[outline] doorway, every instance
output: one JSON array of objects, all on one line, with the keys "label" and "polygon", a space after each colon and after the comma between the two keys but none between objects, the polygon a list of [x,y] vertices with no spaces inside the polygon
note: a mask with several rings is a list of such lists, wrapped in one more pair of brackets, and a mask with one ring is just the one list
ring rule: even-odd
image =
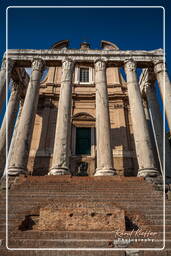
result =
[{"label": "doorway", "polygon": [[77,127],[76,130],[76,155],[91,155],[91,128],[83,128]]}]

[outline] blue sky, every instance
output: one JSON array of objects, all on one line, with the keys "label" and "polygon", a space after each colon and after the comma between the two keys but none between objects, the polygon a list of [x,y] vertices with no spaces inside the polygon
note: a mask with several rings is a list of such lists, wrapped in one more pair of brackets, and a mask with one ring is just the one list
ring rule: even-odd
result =
[{"label": "blue sky", "polygon": [[[70,48],[79,48],[80,42],[85,40],[89,42],[92,48],[98,49],[100,46],[100,40],[108,40],[114,42],[120,49],[127,50],[139,49],[150,50],[163,48],[163,8],[104,8],[100,9],[96,8],[59,8],[43,8],[10,8],[8,11],[8,48],[13,49],[46,49],[51,47],[51,45],[60,40],[66,39],[70,40]],[[169,49],[169,28],[169,24],[171,24],[171,18],[168,14],[171,9],[167,0],[136,0],[132,1],[124,0],[115,1],[111,0],[74,1],[40,0],[17,0],[13,1],[5,0],[0,0],[0,33],[1,37],[0,44],[0,56],[1,60],[5,49],[5,11],[8,6],[21,6],[42,5],[46,6],[65,5],[88,5],[111,6],[124,5],[129,6],[133,5],[150,6],[164,6],[166,11],[166,55],[168,68],[171,72],[171,49]]]}]

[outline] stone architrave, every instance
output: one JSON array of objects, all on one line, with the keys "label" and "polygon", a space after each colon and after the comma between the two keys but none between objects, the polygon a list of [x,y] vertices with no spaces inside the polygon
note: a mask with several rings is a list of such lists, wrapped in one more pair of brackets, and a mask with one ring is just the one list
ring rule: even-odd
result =
[{"label": "stone architrave", "polygon": [[131,115],[134,137],[136,151],[139,168],[138,172],[138,176],[149,177],[154,177],[158,175],[159,175],[159,173],[156,168],[153,154],[152,149],[148,128],[145,116],[140,90],[137,79],[136,72],[136,64],[132,59],[125,61],[125,70],[127,78],[128,95],[129,99]]},{"label": "stone architrave", "polygon": [[97,152],[97,167],[96,171],[95,176],[112,176],[116,174],[116,173],[113,167],[113,161],[111,144],[110,127],[109,105],[108,104],[108,95],[106,77],[106,65],[104,61],[102,60],[97,60],[95,63],[95,73],[96,95],[96,130]]},{"label": "stone architrave", "polygon": [[35,59],[32,64],[32,72],[29,84],[27,90],[21,115],[19,124],[17,129],[17,133],[11,154],[9,163],[8,164],[8,175],[12,175],[27,174],[27,164],[29,153],[33,129],[35,117],[38,103],[39,93],[40,80],[44,69],[44,62],[40,59]]},{"label": "stone architrave", "polygon": [[[0,113],[1,113],[4,100],[5,100],[6,94],[6,83],[9,83],[10,82],[11,74],[12,70],[14,66],[14,61],[10,59],[6,60],[7,59],[3,59],[3,60],[0,72]],[[6,75],[6,66],[7,68],[7,76]],[[6,77],[7,78],[7,82],[6,79]]]},{"label": "stone architrave", "polygon": [[14,82],[13,85],[11,93],[8,104],[7,110],[5,115],[3,121],[0,132],[0,176],[2,175],[4,170],[6,158],[6,130],[7,132],[8,144],[7,153],[11,140],[14,127],[18,109],[19,105],[19,99],[18,88],[17,90],[18,85],[14,85],[16,84]]},{"label": "stone architrave", "polygon": [[166,119],[167,117],[168,125],[171,132],[171,85],[168,74],[166,70],[166,66],[164,62],[162,61],[158,61],[154,62],[154,69],[157,79],[160,90],[161,96],[162,96],[163,104],[165,107]]},{"label": "stone architrave", "polygon": [[71,116],[72,88],[72,73],[74,64],[73,63],[70,59],[65,59],[62,64],[62,71],[61,84],[59,101],[57,118],[57,122],[55,136],[54,151],[53,153],[52,166],[49,172],[49,175],[66,175],[70,174],[69,167],[70,142],[71,126]]}]

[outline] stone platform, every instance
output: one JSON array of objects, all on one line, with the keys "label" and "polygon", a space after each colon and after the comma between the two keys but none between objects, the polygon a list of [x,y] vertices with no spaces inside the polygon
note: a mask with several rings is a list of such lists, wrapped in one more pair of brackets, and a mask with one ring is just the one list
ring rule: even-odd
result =
[{"label": "stone platform", "polygon": [[[160,252],[151,250],[154,248],[163,248],[163,201],[162,192],[155,190],[152,184],[147,183],[143,178],[131,177],[79,177],[57,176],[49,176],[35,177],[31,176],[26,178],[22,177],[18,177],[9,188],[9,196],[8,205],[9,209],[8,232],[9,239],[8,243],[8,247],[14,249],[21,249],[21,251],[9,250],[5,249],[5,190],[1,190],[0,237],[2,244],[1,250],[3,256],[7,256],[34,255],[52,256],[93,255],[122,256],[129,255],[126,249],[147,248],[152,251],[143,251],[139,255],[149,256],[160,255],[169,255],[167,250]],[[168,200],[166,215],[166,233],[167,235],[166,248],[170,248],[171,228],[171,217],[169,213],[171,205]],[[123,243],[119,242],[121,238],[125,239]],[[25,251],[25,248],[30,248],[32,251]],[[86,248],[94,250],[93,253]],[[125,250],[119,251],[120,247]],[[129,241],[130,236],[133,241]],[[33,251],[37,248],[39,251]],[[79,252],[76,248],[80,248]],[[53,250],[46,250],[50,248]]]}]

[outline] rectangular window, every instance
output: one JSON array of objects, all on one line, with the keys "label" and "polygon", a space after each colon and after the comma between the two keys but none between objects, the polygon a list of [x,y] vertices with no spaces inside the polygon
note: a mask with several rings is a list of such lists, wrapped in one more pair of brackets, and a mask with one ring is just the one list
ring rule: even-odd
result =
[{"label": "rectangular window", "polygon": [[84,83],[89,82],[89,68],[80,68],[80,82]]}]

